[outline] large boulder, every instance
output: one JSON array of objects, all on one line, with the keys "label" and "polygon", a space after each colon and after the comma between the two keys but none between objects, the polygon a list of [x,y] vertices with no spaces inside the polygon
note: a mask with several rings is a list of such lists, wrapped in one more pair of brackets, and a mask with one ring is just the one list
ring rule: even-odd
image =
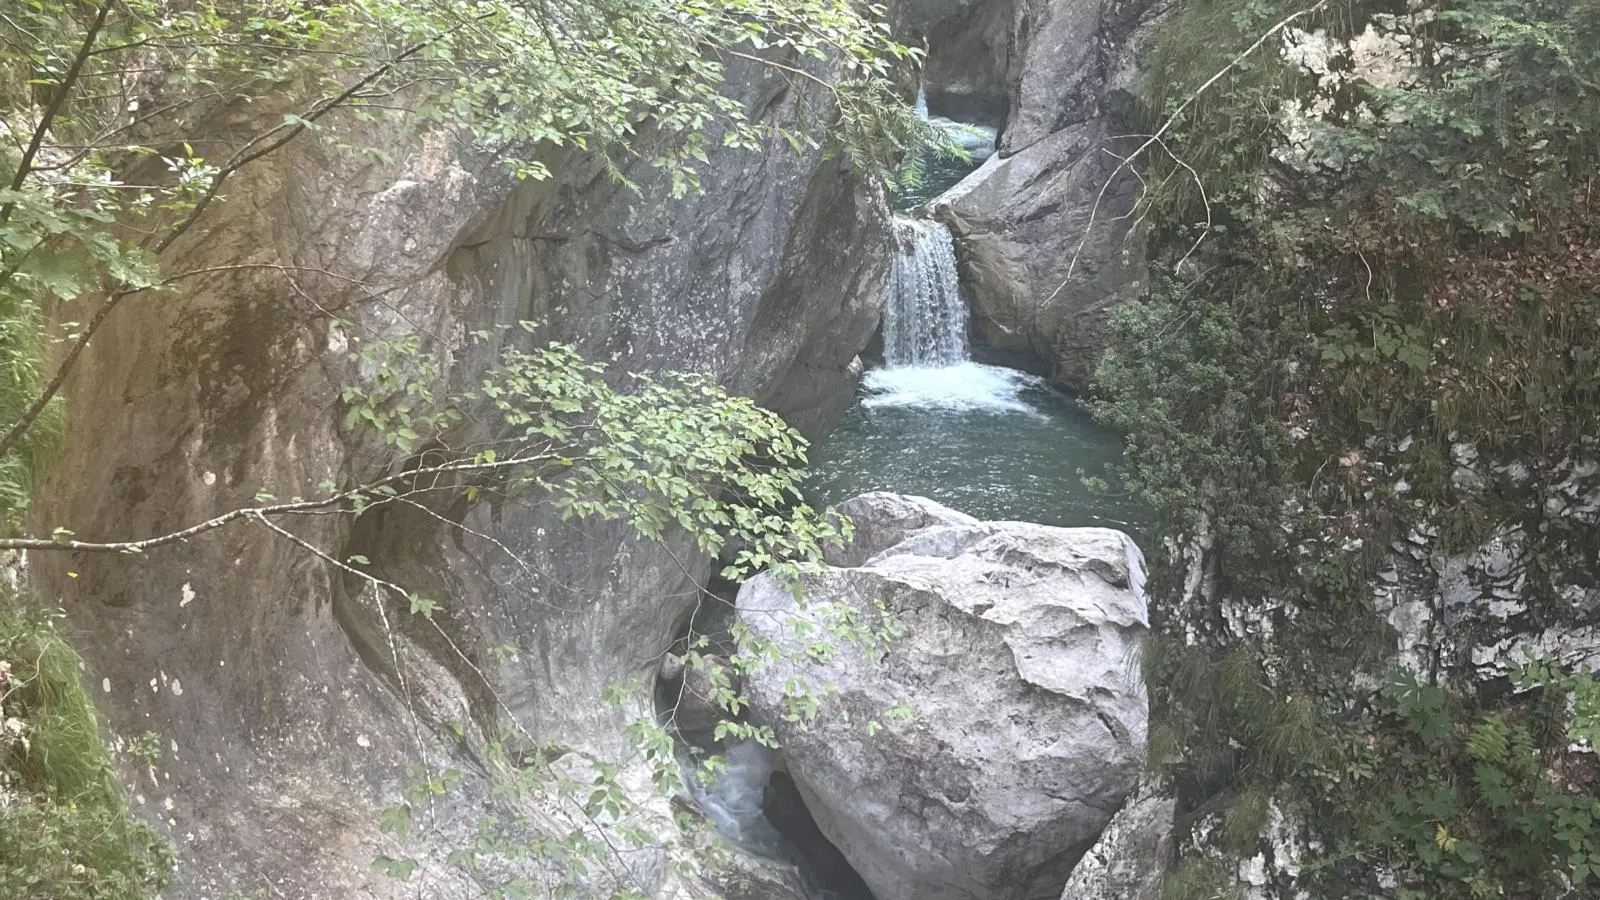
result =
[{"label": "large boulder", "polygon": [[1120,164],[1141,142],[1125,136],[1139,131],[1132,95],[1140,88],[1143,51],[1166,4],[1155,0],[1022,0],[1013,21],[1008,112],[997,155],[936,202],[930,213],[950,226],[957,242],[963,280],[972,295],[974,328],[982,345],[1073,390],[1085,389],[1106,341],[1106,325],[1113,303],[1140,290],[1145,276],[1144,243],[1128,214],[1140,190],[1136,174]]},{"label": "large boulder", "polygon": [[[1136,660],[1146,628],[1142,555],[1127,536],[1108,529],[1061,529],[1021,523],[975,523],[947,510],[944,517],[957,521],[903,534],[858,567],[829,568],[803,580],[801,598],[769,574],[744,585],[737,602],[740,618],[779,649],[779,660],[749,676],[752,712],[776,728],[790,773],[823,832],[839,847],[881,900],[1017,900],[1057,894],[1080,856],[1093,843],[1138,781],[1146,739],[1147,703]],[[887,644],[843,645],[830,654],[814,647],[819,637],[853,620],[872,630],[882,611],[900,624],[904,634]],[[799,682],[831,693],[809,728],[789,721],[786,697]],[[930,502],[872,494],[864,503],[892,509],[928,512]],[[910,720],[889,713],[904,704],[916,712]]]},{"label": "large boulder", "polygon": [[[356,319],[361,338],[420,336],[441,361],[438,393],[470,387],[497,351],[498,327],[531,318],[618,374],[668,368],[706,372],[820,434],[849,401],[857,375],[851,360],[876,326],[888,262],[885,198],[837,157],[782,140],[777,130],[822,127],[807,111],[827,101],[826,86],[783,78],[770,67],[730,65],[726,88],[771,132],[763,151],[712,150],[701,194],[675,200],[642,128],[622,173],[638,193],[616,184],[596,158],[552,153],[549,181],[518,183],[448,134],[420,141],[369,124],[333,122],[239,172],[216,207],[162,257],[168,271],[204,271],[173,290],[123,301],[81,359],[66,389],[70,417],[64,451],[30,516],[39,534],[63,525],[88,540],[136,539],[175,530],[253,501],[258,494],[315,497],[322,482],[355,483],[403,464],[396,453],[342,427],[340,388],[361,379],[329,314]],[[534,497],[525,502],[373,510],[361,517],[309,516],[288,524],[295,536],[340,560],[364,556],[377,574],[442,602],[432,621],[388,605],[290,539],[246,523],[136,555],[32,555],[34,588],[66,609],[110,729],[119,735],[159,734],[167,755],[154,767],[130,766],[134,807],[174,841],[180,862],[168,898],[218,897],[239,886],[285,898],[471,895],[442,874],[443,853],[463,844],[492,801],[477,777],[485,743],[509,730],[530,746],[559,745],[568,758],[616,758],[627,719],[648,712],[647,700],[613,708],[597,701],[602,685],[647,677],[695,607],[694,582],[711,568],[687,546],[659,547],[609,524],[572,525]],[[379,811],[395,801],[420,753],[434,769],[467,772],[461,788],[437,800],[403,849],[379,831]],[[670,896],[660,856],[629,855],[629,888]],[[372,858],[401,852],[425,861],[408,884],[374,871]],[[832,64],[794,60],[824,82],[841,74]],[[332,152],[339,144],[383,150],[371,159]]]}]

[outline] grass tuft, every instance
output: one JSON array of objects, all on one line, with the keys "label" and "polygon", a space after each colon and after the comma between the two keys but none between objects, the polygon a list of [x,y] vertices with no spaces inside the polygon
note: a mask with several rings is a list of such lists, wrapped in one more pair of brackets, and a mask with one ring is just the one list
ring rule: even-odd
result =
[{"label": "grass tuft", "polygon": [[63,638],[49,616],[20,610],[9,596],[0,596],[0,721],[7,726],[0,733],[0,896],[13,900],[144,900],[166,884],[171,868],[170,850],[149,825],[132,817],[126,807],[110,755],[100,735],[94,706],[80,681],[80,659]]}]

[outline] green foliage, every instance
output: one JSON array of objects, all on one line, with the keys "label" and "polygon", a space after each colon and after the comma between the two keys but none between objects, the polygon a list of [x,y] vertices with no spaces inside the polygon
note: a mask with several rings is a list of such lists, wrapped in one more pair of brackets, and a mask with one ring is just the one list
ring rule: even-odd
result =
[{"label": "green foliage", "polygon": [[1165,875],[1162,884],[1161,900],[1240,900],[1242,895],[1229,868],[1217,859],[1195,856],[1183,859],[1176,868]]},{"label": "green foliage", "polygon": [[1328,816],[1342,842],[1324,863],[1323,877],[1359,878],[1359,870],[1380,861],[1396,873],[1402,886],[1397,896],[1418,900],[1453,897],[1541,898],[1600,887],[1600,783],[1574,787],[1549,771],[1567,741],[1579,737],[1581,720],[1564,713],[1570,688],[1594,693],[1591,673],[1569,673],[1547,663],[1535,663],[1515,676],[1527,692],[1514,709],[1464,721],[1461,700],[1407,672],[1393,672],[1379,696],[1371,740],[1344,748],[1346,766],[1363,774],[1353,778],[1320,777],[1319,815]]},{"label": "green foliage", "polygon": [[[1164,26],[1152,56],[1150,119],[1162,122],[1197,85],[1235,63],[1177,122],[1149,164],[1142,206],[1168,262],[1190,256],[1197,233],[1209,237],[1205,272],[1167,271],[1150,294],[1113,313],[1111,347],[1098,371],[1097,415],[1128,432],[1126,484],[1157,512],[1162,534],[1209,541],[1223,587],[1244,605],[1267,599],[1293,609],[1302,649],[1347,643],[1358,662],[1375,629],[1362,594],[1385,545],[1431,517],[1445,525],[1446,545],[1461,549],[1509,524],[1535,534],[1548,570],[1582,573],[1594,562],[1593,546],[1537,512],[1560,472],[1537,471],[1527,496],[1490,504],[1459,489],[1442,449],[1464,439],[1492,459],[1583,459],[1583,436],[1600,426],[1600,377],[1593,348],[1600,339],[1600,270],[1592,264],[1599,235],[1579,212],[1595,162],[1582,146],[1596,125],[1586,73],[1597,50],[1591,5],[1482,0],[1445,3],[1439,18],[1394,16],[1383,3],[1341,3],[1299,23],[1337,38],[1416,28],[1402,62],[1416,66],[1412,76],[1375,85],[1362,77],[1351,51],[1336,49],[1318,72],[1298,65],[1294,53],[1238,54],[1267,27],[1304,5],[1266,0],[1194,0]],[[1485,211],[1491,207],[1541,229],[1510,244]],[[1440,216],[1403,199],[1426,192],[1457,198]],[[1156,552],[1153,587],[1171,590],[1178,563]],[[1411,495],[1399,498],[1391,490],[1395,470],[1406,471]],[[1399,158],[1436,160],[1428,172]],[[1360,152],[1338,141],[1359,138],[1371,146]],[[1404,458],[1383,455],[1399,445],[1412,447]],[[1548,69],[1557,89],[1541,94]],[[1205,182],[1203,197],[1185,163]]]},{"label": "green foliage", "polygon": [[[1159,29],[1148,56],[1143,131],[1155,131],[1211,76],[1233,62],[1233,67],[1218,87],[1197,97],[1147,165],[1159,175],[1141,201],[1157,226],[1183,232],[1192,241],[1192,224],[1206,218],[1207,200],[1220,233],[1226,233],[1231,215],[1245,215],[1252,202],[1248,189],[1257,174],[1271,163],[1273,151],[1285,142],[1284,124],[1263,112],[1294,104],[1312,88],[1305,75],[1282,63],[1269,47],[1246,59],[1239,56],[1274,23],[1311,4],[1282,0],[1189,0]],[[1336,26],[1327,15],[1302,20],[1305,28]],[[1183,169],[1180,160],[1200,173],[1199,183]]]},{"label": "green foliage", "polygon": [[[396,469],[424,474],[430,503],[446,490],[469,505],[536,496],[568,518],[626,522],[643,538],[662,541],[688,538],[700,552],[722,558],[722,577],[737,580],[764,569],[802,590],[804,577],[820,561],[823,545],[849,539],[850,522],[811,509],[800,497],[808,444],[779,417],[746,398],[730,396],[708,376],[672,373],[615,378],[567,345],[537,341],[538,326],[525,322],[518,327],[471,336],[499,347],[498,358],[469,389],[451,392],[435,387],[450,380],[433,350],[414,339],[352,342],[351,361],[369,376],[343,394],[352,437],[370,436],[396,453]],[[660,725],[641,719],[626,729],[634,760],[650,773],[649,785],[621,782],[620,763],[527,751],[533,735],[514,729],[489,748],[498,807],[482,821],[473,840],[450,857],[507,897],[540,895],[541,886],[561,885],[556,894],[604,876],[625,887],[632,877],[616,866],[615,849],[657,848],[663,829],[647,827],[646,790],[669,793],[680,784],[673,740]],[[869,653],[899,635],[899,624],[882,606],[867,614],[842,605],[816,604],[807,652],[816,657],[850,645]],[[708,672],[708,698],[727,712],[715,737],[777,744],[771,729],[739,720],[748,703],[728,671],[707,662],[701,640],[681,653],[685,667]],[[402,847],[430,801],[461,784],[460,774],[420,768],[404,801],[383,814],[381,825]],[[418,502],[416,485],[403,480],[347,492],[348,510],[358,515],[392,504]],[[742,675],[777,658],[776,647],[735,622],[732,670]],[[396,586],[390,591],[400,613],[424,617],[428,628],[442,629],[442,603]],[[828,691],[796,682],[787,701],[794,721],[809,721],[820,713]],[[384,874],[404,881],[416,874],[418,860],[397,852],[374,861]],[[600,699],[619,705],[632,694],[620,685]],[[504,874],[531,864],[549,876]],[[353,556],[348,565],[371,569],[372,560]],[[557,809],[555,824],[533,810]]]},{"label": "green foliage", "polygon": [[[1273,784],[1321,757],[1327,728],[1316,705],[1307,696],[1276,691],[1256,654],[1243,648],[1213,653],[1202,647],[1184,647],[1169,638],[1156,637],[1145,648],[1144,672],[1155,704],[1162,712],[1162,728],[1177,732],[1162,763],[1170,771],[1191,783],[1216,785],[1236,780],[1246,785]],[[1263,799],[1247,788],[1231,801],[1238,814],[1230,817],[1230,842],[1243,844],[1254,836],[1245,825],[1265,815]]]},{"label": "green foliage", "polygon": [[1257,510],[1274,510],[1282,501],[1285,435],[1275,416],[1278,391],[1294,358],[1294,348],[1277,345],[1276,312],[1258,295],[1233,293],[1226,284],[1194,290],[1168,278],[1146,297],[1119,305],[1112,318],[1113,341],[1098,371],[1100,394],[1090,406],[1097,418],[1128,433],[1127,457],[1136,462],[1125,470],[1125,487],[1157,514],[1165,533],[1194,534],[1206,515],[1226,532],[1219,537],[1265,557],[1283,541],[1273,522]]},{"label": "green foliage", "polygon": [[[175,7],[159,0],[34,0],[0,16],[0,21],[0,311],[0,514],[17,516],[60,431],[60,404],[31,407],[60,387],[42,361],[58,358],[51,345],[81,346],[123,297],[180,287],[189,273],[161,271],[161,254],[203,219],[234,175],[294,141],[319,141],[331,152],[383,161],[398,136],[447,136],[465,156],[501,161],[519,178],[546,178],[546,160],[565,147],[600,157],[615,179],[636,161],[667,173],[673,197],[698,189],[709,151],[720,145],[768,153],[775,138],[800,148],[828,135],[828,152],[847,155],[865,172],[885,177],[905,151],[929,141],[928,129],[894,93],[893,71],[916,62],[919,54],[889,39],[882,8],[836,0],[545,0],[482,0],[469,4],[377,0],[308,4],[204,0]],[[723,83],[733,65],[766,67],[801,96],[799,120],[778,124],[758,122]]]},{"label": "green foliage", "polygon": [[[807,442],[778,416],[746,398],[730,396],[707,375],[630,373],[625,389],[612,385],[604,366],[586,361],[573,347],[554,342],[525,351],[508,341],[498,360],[471,390],[437,394],[439,363],[414,337],[391,341],[356,341],[350,359],[374,376],[343,392],[346,425],[359,434],[372,434],[421,465],[460,474],[458,489],[467,503],[498,502],[536,490],[568,518],[626,521],[643,537],[658,541],[673,533],[690,537],[702,553],[726,556],[723,577],[735,580],[763,568],[794,575],[820,558],[822,545],[849,538],[849,523],[819,513],[804,503],[798,486],[805,473]],[[351,508],[359,513],[374,504],[392,502],[402,489],[393,486],[351,495]],[[436,601],[412,598],[412,612],[436,609]],[[531,335],[538,327],[525,321],[518,331]],[[473,339],[488,342],[493,336],[486,331]]]},{"label": "green foliage", "polygon": [[128,815],[109,755],[100,737],[93,707],[79,680],[79,660],[55,630],[51,619],[21,615],[9,598],[0,598],[0,895],[18,900],[133,900],[146,897],[163,887],[171,870],[170,850],[148,826]]},{"label": "green foliage", "polygon": [[[1178,777],[1196,807],[1224,810],[1224,841],[1247,852],[1263,792],[1298,808],[1330,849],[1309,868],[1325,896],[1370,890],[1376,866],[1398,872],[1402,898],[1561,896],[1591,891],[1596,784],[1581,772],[1567,777],[1566,746],[1594,726],[1593,679],[1548,668],[1516,681],[1521,692],[1505,700],[1444,690],[1467,665],[1440,646],[1438,680],[1384,676],[1394,637],[1372,608],[1376,571],[1418,529],[1439,553],[1470,553],[1496,534],[1515,531],[1525,543],[1527,617],[1512,627],[1565,625],[1574,614],[1560,587],[1593,584],[1600,566],[1592,528],[1559,513],[1574,461],[1592,459],[1600,415],[1600,234],[1591,217],[1600,113],[1600,8],[1591,0],[1446,0],[1421,10],[1375,0],[1329,3],[1292,33],[1247,59],[1238,55],[1271,25],[1309,5],[1291,0],[1190,0],[1162,28],[1152,53],[1146,131],[1168,120],[1195,89],[1231,64],[1144,159],[1140,212],[1151,227],[1159,274],[1149,295],[1113,311],[1111,348],[1098,371],[1097,415],[1129,432],[1124,480],[1155,509],[1172,544],[1152,552],[1153,624],[1162,635],[1150,664],[1159,763]],[[1341,43],[1362,32],[1392,50],[1400,66],[1375,73],[1362,53]],[[1481,461],[1466,473],[1451,456],[1468,444]]]},{"label": "green foliage", "polygon": [[1417,215],[1484,234],[1507,236],[1535,228],[1540,209],[1567,202],[1572,177],[1597,162],[1594,129],[1600,114],[1600,4],[1594,0],[1459,0],[1440,4],[1438,19],[1416,30],[1417,56],[1428,61],[1425,70],[1398,86],[1355,80],[1347,95],[1336,96],[1335,115],[1318,128],[1313,139],[1316,153],[1344,160],[1364,173],[1378,173],[1405,209]]}]

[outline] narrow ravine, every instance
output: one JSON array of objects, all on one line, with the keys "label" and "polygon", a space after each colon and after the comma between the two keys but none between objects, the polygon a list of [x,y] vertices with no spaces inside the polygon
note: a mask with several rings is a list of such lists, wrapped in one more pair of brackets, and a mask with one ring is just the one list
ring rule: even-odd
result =
[{"label": "narrow ravine", "polygon": [[871,489],[922,495],[981,518],[1025,520],[1049,525],[1118,527],[1139,534],[1141,512],[1110,489],[1113,469],[1122,449],[1118,434],[1095,423],[1078,404],[1048,387],[1041,378],[1012,369],[972,361],[967,308],[959,282],[952,237],[942,223],[902,217],[896,219],[897,250],[883,327],[884,364],[866,373],[860,394],[839,428],[817,449],[808,489],[815,504],[834,503]]},{"label": "narrow ravine", "polygon": [[[842,423],[815,451],[807,492],[816,505],[833,504],[872,490],[921,495],[982,519],[1070,526],[1099,525],[1139,533],[1140,512],[1104,488],[1091,489],[1089,481],[1108,483],[1121,450],[1120,436],[1096,423],[1074,402],[1031,373],[974,361],[967,299],[961,286],[955,241],[947,226],[910,211],[956,185],[994,151],[995,130],[929,117],[919,97],[919,113],[953,136],[971,156],[924,159],[920,180],[895,198],[902,213],[892,219],[894,253],[881,333],[882,360],[865,374],[860,391]],[[807,895],[815,900],[873,900],[868,887],[817,827],[788,774],[781,754],[750,741],[722,746],[707,734],[682,732],[682,772],[693,799],[722,836],[748,853],[796,865]],[[732,652],[726,621],[714,614],[697,620],[693,632],[710,638],[712,648]],[[696,773],[708,755],[722,758],[720,776],[705,782]],[[673,682],[660,700],[664,716],[678,697]]]}]

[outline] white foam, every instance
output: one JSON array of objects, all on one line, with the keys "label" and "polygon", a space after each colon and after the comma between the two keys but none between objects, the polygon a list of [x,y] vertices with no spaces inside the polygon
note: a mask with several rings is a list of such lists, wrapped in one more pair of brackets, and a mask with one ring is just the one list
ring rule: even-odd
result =
[{"label": "white foam", "polygon": [[724,767],[709,785],[704,783],[697,772],[685,772],[687,785],[696,801],[720,833],[736,844],[759,853],[774,854],[782,847],[782,838],[765,817],[762,807],[764,791],[768,780],[778,766],[776,754],[750,739],[731,746],[723,754]]},{"label": "white foam", "polygon": [[861,402],[866,407],[911,407],[1001,413],[1018,413],[1043,418],[1044,414],[1021,395],[1025,390],[1043,387],[1042,379],[1016,370],[969,362],[937,367],[906,366],[876,369],[868,372],[863,379],[864,395]]}]

